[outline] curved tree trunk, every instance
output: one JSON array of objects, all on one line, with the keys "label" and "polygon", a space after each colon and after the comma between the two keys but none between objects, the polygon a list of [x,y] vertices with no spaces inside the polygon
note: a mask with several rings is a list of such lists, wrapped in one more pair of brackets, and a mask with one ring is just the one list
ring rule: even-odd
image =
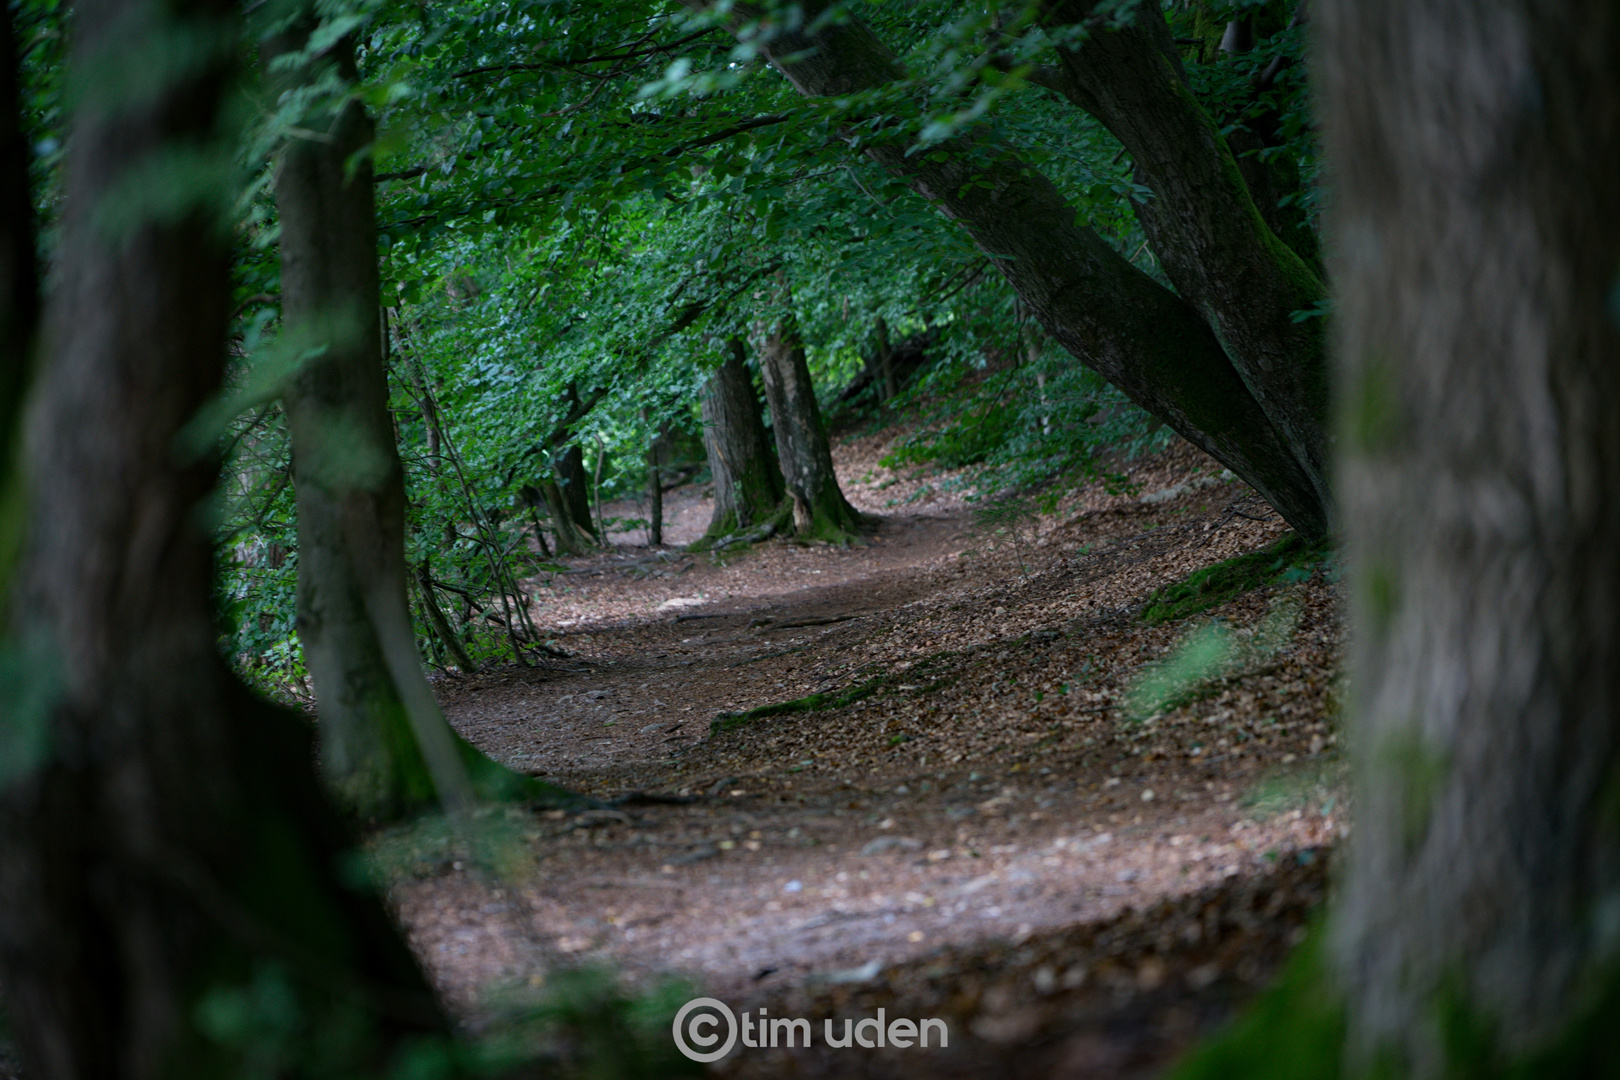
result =
[{"label": "curved tree trunk", "polygon": [[[31,405],[29,543],[14,595],[15,635],[2,644],[6,661],[31,660],[0,706],[0,726],[35,726],[44,737],[30,761],[11,758],[0,796],[0,979],[12,1028],[33,1079],[246,1075],[263,1067],[262,1047],[235,1037],[228,1020],[273,994],[288,1027],[280,1067],[288,1074],[370,1075],[384,1070],[403,1043],[447,1035],[448,1024],[378,899],[340,878],[340,856],[352,846],[315,779],[307,726],[256,698],[231,675],[218,654],[212,595],[213,543],[200,524],[219,461],[176,456],[182,428],[221,387],[229,310],[229,192],[200,191],[189,205],[128,206],[154,162],[232,161],[219,108],[235,54],[235,4],[214,2],[175,7],[146,0],[89,0],[74,7],[73,78],[88,88],[75,113],[51,303],[50,356]],[[101,76],[133,57],[169,56],[175,40],[200,46],[159,85],[110,82]],[[107,205],[135,211],[109,230]]]},{"label": "curved tree trunk", "polygon": [[704,443],[713,480],[715,505],[704,540],[711,541],[764,524],[779,513],[785,490],[781,473],[770,451],[759,401],[744,356],[744,344],[738,337],[728,341],[726,361],[712,373],[703,386],[701,398]]},{"label": "curved tree trunk", "polygon": [[827,436],[795,320],[789,314],[768,337],[761,353],[760,365],[782,473],[792,505],[794,532],[801,537],[843,541],[858,530],[859,515],[844,497],[836,477]]},{"label": "curved tree trunk", "polygon": [[[1356,831],[1333,941],[1349,1007],[1352,1063],[1381,1056],[1397,1076],[1595,1076],[1613,1073],[1620,875],[1615,813],[1620,792],[1620,299],[1615,289],[1620,228],[1620,8],[1607,0],[1482,5],[1457,0],[1337,0],[1319,5],[1325,135],[1335,186],[1332,226],[1345,458],[1340,482],[1353,571]],[[1560,1042],[1557,1072],[1533,1056]],[[1524,1073],[1499,1070],[1503,1058],[1530,1062]],[[1591,1024],[1584,1035],[1573,1024],[1588,1007]]]},{"label": "curved tree trunk", "polygon": [[[1305,469],[1324,504],[1329,504],[1328,381],[1322,318],[1294,322],[1293,312],[1314,307],[1327,293],[1317,274],[1268,227],[1218,126],[1192,94],[1157,0],[1140,4],[1130,24],[1116,29],[1097,28],[1079,49],[1060,49],[1063,78],[1056,83],[1069,99],[1098,118],[1129,152],[1137,175],[1154,196],[1134,204],[1141,225],[1168,278],[1215,332],[1245,383]],[[1052,23],[1080,23],[1090,16],[1096,0],[1068,0],[1047,14]]]},{"label": "curved tree trunk", "polygon": [[[1139,271],[1092,230],[1076,223],[1075,211],[1046,177],[1018,158],[1011,148],[964,135],[909,156],[903,143],[871,144],[866,152],[895,176],[901,177],[963,227],[1005,276],[1041,324],[1066,349],[1146,409],[1250,483],[1303,535],[1315,539],[1328,533],[1330,512],[1316,483],[1241,378],[1209,326],[1191,305]],[[768,59],[805,96],[832,96],[878,87],[901,76],[896,56],[859,20],[851,18],[822,27],[817,33],[785,32],[763,50]],[[826,4],[809,4],[806,15],[812,16]],[[705,7],[703,0],[685,0],[690,6]]]},{"label": "curved tree trunk", "polygon": [[[283,395],[293,447],[299,539],[298,629],[318,697],[324,770],[340,800],[362,817],[387,821],[429,804],[436,793],[453,804],[476,793],[492,797],[540,794],[543,786],[506,770],[453,733],[439,711],[420,667],[406,595],[403,476],[388,410],[379,321],[375,222],[369,160],[358,154],[374,137],[362,105],[351,98],[337,115],[307,117],[305,124],[326,137],[290,139],[276,170],[275,191],[281,227],[282,291],[285,332],[308,345],[325,345],[325,351],[305,365]],[[353,77],[353,43],[345,38],[307,67],[271,76],[284,89],[295,89],[330,65]],[[266,42],[263,54],[267,71],[278,57],[301,51],[307,40],[307,27]]]}]

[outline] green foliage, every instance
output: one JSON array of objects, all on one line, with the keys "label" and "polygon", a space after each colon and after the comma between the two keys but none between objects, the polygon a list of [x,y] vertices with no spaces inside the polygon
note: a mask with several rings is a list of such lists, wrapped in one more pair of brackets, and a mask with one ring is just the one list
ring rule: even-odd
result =
[{"label": "green foliage", "polygon": [[894,404],[900,408],[910,407],[920,424],[898,442],[881,462],[892,469],[928,463],[947,470],[967,469],[966,484],[983,494],[1030,487],[1061,479],[1072,481],[1096,475],[1098,451],[1107,448],[1130,454],[1155,445],[1153,419],[1093,373],[1049,343],[1033,362],[992,366],[983,353],[963,356],[960,348],[950,353]]},{"label": "green foliage", "polygon": [[1033,533],[1038,521],[1038,516],[1026,499],[1011,497],[976,506],[973,512],[975,523],[990,534],[992,544],[999,539],[1012,544],[1018,557],[1021,574],[1027,582],[1026,547],[1028,542],[1025,537],[1026,530]]},{"label": "green foliage", "polygon": [[679,1053],[670,1034],[675,1014],[683,1003],[699,995],[699,990],[684,980],[666,978],[643,990],[628,990],[608,967],[559,968],[549,973],[540,992],[514,992],[494,1004],[502,1020],[499,1033],[484,1041],[481,1054],[490,1065],[535,1063],[544,1067],[545,1075],[574,1080],[655,1080],[706,1075],[703,1068]]},{"label": "green foliage", "polygon": [[1310,545],[1295,533],[1290,532],[1260,551],[1232,558],[1195,572],[1182,581],[1159,588],[1150,596],[1141,615],[1142,620],[1151,625],[1177,620],[1218,605],[1246,592],[1272,583],[1304,580],[1319,566],[1332,573],[1332,552],[1324,545]]},{"label": "green foliage", "polygon": [[1145,666],[1124,695],[1127,715],[1138,722],[1197,698],[1216,683],[1262,665],[1289,643],[1297,627],[1303,606],[1294,591],[1285,591],[1274,599],[1267,613],[1255,627],[1235,630],[1218,619],[1193,628],[1179,639],[1164,659]]},{"label": "green foliage", "polygon": [[[324,6],[316,43],[352,32],[358,44],[359,80],[349,84],[333,69],[293,95],[247,87],[252,126],[242,141],[235,366],[228,390],[199,430],[223,431],[227,485],[220,507],[222,648],[266,692],[308,700],[292,617],[297,562],[286,438],[273,395],[319,342],[289,342],[280,333],[276,211],[268,193],[271,147],[301,124],[356,99],[375,115],[374,171],[391,399],[406,476],[409,556],[473,664],[512,661],[543,643],[554,579],[534,550],[534,525],[550,530],[548,511],[526,506],[523,488],[553,476],[565,448],[583,448],[590,502],[642,498],[646,449],[659,433],[698,452],[696,392],[732,334],[748,340],[792,309],[824,406],[874,357],[879,318],[895,343],[926,333],[929,367],[880,412],[917,422],[887,462],[962,471],[950,480],[986,498],[1095,475],[1102,448],[1130,453],[1169,437],[1142,412],[1043,336],[974,243],[956,226],[849,146],[894,139],[920,154],[940,140],[971,131],[988,146],[1009,145],[1052,179],[1084,220],[1145,272],[1162,278],[1130,205],[1143,196],[1117,141],[1092,118],[1024,81],[1028,72],[1095,29],[1042,30],[1030,4],[968,10],[935,0],[905,6],[834,3],[826,18],[858,13],[900,54],[905,69],[891,85],[835,99],[802,99],[759,59],[759,49],[802,17],[793,4],[767,2],[740,42],[706,15],[657,4],[565,5],[539,0],[430,7],[369,0]],[[1258,98],[1248,89],[1256,70],[1298,56],[1301,36],[1266,6],[1259,49],[1240,57],[1186,53],[1194,88],[1230,130],[1269,123],[1286,136],[1268,155],[1294,164],[1308,201],[1315,153],[1297,64]],[[423,658],[444,667],[456,662],[416,593]],[[51,138],[54,83],[40,75],[36,114]],[[1168,14],[1178,35],[1200,35],[1192,9],[1178,4]],[[1200,4],[1201,27],[1229,12],[1222,4]]]},{"label": "green foliage", "polygon": [[1295,950],[1280,978],[1226,1030],[1194,1051],[1169,1074],[1170,1080],[1335,1080],[1341,1076],[1345,1029],[1344,1008],[1325,955],[1328,934],[1324,925],[1318,924],[1304,943]]},{"label": "green foliage", "polygon": [[1348,768],[1344,759],[1335,755],[1310,758],[1265,777],[1241,799],[1241,805],[1257,819],[1264,819],[1297,809],[1326,815],[1341,803],[1348,791]]}]

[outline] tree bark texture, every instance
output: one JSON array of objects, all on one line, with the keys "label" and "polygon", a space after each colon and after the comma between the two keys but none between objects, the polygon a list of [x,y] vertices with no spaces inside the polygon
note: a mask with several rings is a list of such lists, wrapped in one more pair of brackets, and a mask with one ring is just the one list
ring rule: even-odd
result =
[{"label": "tree bark texture", "polygon": [[[1385,1054],[1412,1076],[1487,1075],[1483,1066],[1457,1057],[1461,1017],[1508,1056],[1526,1055],[1554,1040],[1620,960],[1620,817],[1620,368],[1620,8],[1607,0],[1472,3],[1461,0],[1334,0],[1318,5],[1324,131],[1335,188],[1330,265],[1340,294],[1336,328],[1344,456],[1339,480],[1352,572],[1356,831],[1333,940],[1347,999],[1354,1062]],[[1589,1076],[1612,1070],[1614,1058],[1593,1063]]]},{"label": "tree bark texture", "polygon": [[[235,141],[219,115],[237,41],[234,4],[214,2],[172,6],[144,0],[88,0],[75,6],[72,67],[83,92],[74,114],[49,320],[49,358],[29,407],[30,540],[16,580],[12,649],[35,658],[25,677],[34,698],[29,716],[5,702],[0,721],[45,724],[47,753],[0,789],[0,975],[6,1010],[32,1080],[245,1075],[262,1048],[237,1039],[229,1022],[265,986],[287,1003],[286,1071],[312,1070],[315,1046],[327,1048],[321,1069],[352,1076],[383,1069],[402,1040],[447,1030],[422,975],[375,897],[338,878],[339,856],[351,845],[315,778],[308,729],[296,718],[257,699],[229,673],[219,655],[211,594],[213,550],[200,507],[217,477],[218,459],[179,456],[180,432],[221,386],[229,311],[229,192],[143,207],[130,201],[156,161],[178,170],[233,160]],[[167,57],[175,40],[195,46],[156,86],[104,78],[130,57]],[[180,191],[196,190],[195,177],[173,176]]]},{"label": "tree bark texture", "polygon": [[[915,189],[961,225],[999,269],[1044,328],[1069,351],[1146,409],[1250,483],[1302,534],[1317,539],[1328,532],[1329,510],[1311,476],[1244,382],[1211,329],[1190,304],[1139,271],[1092,230],[1076,223],[1075,211],[1046,177],[1020,160],[1013,149],[965,135],[908,156],[904,143],[872,143],[863,147],[870,157]],[[876,88],[901,76],[898,59],[862,22],[852,18],[810,33],[784,32],[763,51],[771,62],[806,96],[834,96]],[[807,5],[807,23],[823,5]]]},{"label": "tree bark texture", "polygon": [[578,556],[586,554],[591,546],[588,538],[576,526],[566,498],[555,480],[547,478],[538,482],[537,487],[546,503],[553,526],[553,534],[559,554]]},{"label": "tree bark texture", "polygon": [[599,541],[591,507],[591,479],[585,467],[582,447],[577,443],[571,443],[556,458],[555,470],[556,480],[563,497],[563,504],[576,531],[593,543]]},{"label": "tree bark texture", "polygon": [[767,337],[760,355],[760,367],[783,479],[793,505],[794,532],[800,536],[844,541],[858,529],[859,515],[847,501],[838,483],[827,435],[795,319],[788,314]]},{"label": "tree bark texture", "polygon": [[[350,98],[336,115],[306,117],[305,124],[322,136],[289,139],[273,181],[281,227],[282,295],[285,333],[325,350],[304,366],[282,397],[293,446],[299,539],[298,629],[307,667],[315,681],[322,734],[322,766],[338,798],[362,818],[394,819],[440,798],[452,805],[476,794],[496,798],[553,791],[494,762],[453,732],[438,709],[420,666],[407,599],[403,476],[388,407],[379,318],[374,207],[369,160],[357,153],[372,142],[373,128],[360,102]],[[353,43],[345,38],[306,69],[278,74],[283,90],[313,79],[328,63],[353,76]],[[303,49],[307,27],[265,43],[266,70],[276,57]]]},{"label": "tree bark texture", "polygon": [[[1316,273],[1265,223],[1231,150],[1213,119],[1193,96],[1157,0],[1145,0],[1129,24],[1116,29],[1097,26],[1079,49],[1060,49],[1065,95],[1104,124],[1129,152],[1137,177],[1154,194],[1134,203],[1138,219],[1167,277],[1214,331],[1243,380],[1306,471],[1324,504],[1329,504],[1328,376],[1322,318],[1294,322],[1292,313],[1315,306],[1327,293]],[[1091,17],[1096,0],[1067,0],[1048,11],[1048,21],[1058,24],[1081,24]]]},{"label": "tree bark texture", "polygon": [[701,398],[704,443],[713,481],[715,505],[705,539],[716,539],[761,524],[776,514],[786,492],[780,469],[772,456],[759,402],[746,361],[743,342],[735,337],[728,342],[726,360],[704,383]]},{"label": "tree bark texture", "polygon": [[[322,765],[339,800],[361,816],[387,820],[431,801],[436,791],[389,667],[368,597],[384,597],[382,615],[410,626],[405,587],[403,476],[388,408],[377,300],[379,293],[370,162],[359,161],[349,176],[349,158],[373,139],[372,125],[359,101],[349,101],[337,115],[308,119],[321,138],[290,138],[275,171],[274,186],[281,227],[282,296],[286,333],[306,335],[326,351],[308,363],[282,397],[293,447],[299,545],[298,630],[306,664],[316,685],[322,736]],[[308,28],[267,42],[263,52],[267,73],[275,59],[304,48]],[[324,61],[353,77],[353,45],[345,40]],[[316,77],[318,66],[316,70],[289,72],[270,78],[288,90]]]}]

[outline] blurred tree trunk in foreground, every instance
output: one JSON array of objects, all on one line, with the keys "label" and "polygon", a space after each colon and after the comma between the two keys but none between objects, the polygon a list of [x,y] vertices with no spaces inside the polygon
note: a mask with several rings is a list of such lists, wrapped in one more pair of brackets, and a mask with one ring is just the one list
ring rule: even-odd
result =
[{"label": "blurred tree trunk in foreground", "polygon": [[[49,356],[31,404],[27,469],[31,496],[25,554],[10,581],[9,679],[0,724],[40,728],[30,761],[11,756],[0,800],[0,984],[32,1080],[243,1076],[272,1060],[283,1073],[356,1075],[380,1072],[405,1040],[446,1032],[446,1024],[413,960],[375,897],[339,879],[340,856],[350,844],[316,781],[307,726],[250,694],[219,658],[212,595],[213,546],[201,508],[218,472],[213,455],[180,457],[181,431],[221,385],[229,310],[230,176],[236,133],[222,129],[221,107],[238,41],[235,4],[208,1],[177,7],[145,0],[90,0],[75,6],[72,67],[79,85],[48,329]],[[135,56],[147,63],[139,80],[105,78]],[[15,505],[0,526],[18,532]]]},{"label": "blurred tree trunk in foreground", "polygon": [[1326,140],[1334,186],[1332,268],[1340,297],[1336,321],[1342,420],[1340,490],[1353,572],[1356,832],[1331,944],[1346,998],[1351,1067],[1382,1061],[1414,1076],[1492,1076],[1504,1061],[1534,1062],[1533,1075],[1612,1075],[1620,1048],[1620,434],[1620,6],[1608,0],[1481,4],[1459,0],[1332,0],[1317,7]]}]

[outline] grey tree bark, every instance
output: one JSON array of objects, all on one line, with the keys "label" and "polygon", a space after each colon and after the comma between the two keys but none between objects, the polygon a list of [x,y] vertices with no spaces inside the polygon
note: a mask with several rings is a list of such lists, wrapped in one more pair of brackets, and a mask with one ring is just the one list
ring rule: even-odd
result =
[{"label": "grey tree bark", "polygon": [[[255,1052],[205,1019],[270,982],[306,1041],[286,1044],[288,1072],[314,1068],[309,1049],[323,1042],[331,1052],[320,1068],[354,1076],[383,1069],[404,1041],[447,1035],[448,1023],[377,898],[339,878],[339,857],[351,844],[316,781],[307,726],[258,699],[229,673],[218,653],[212,594],[213,546],[201,511],[220,464],[213,455],[182,457],[182,430],[221,387],[230,307],[228,191],[208,191],[183,204],[131,202],[157,161],[200,171],[234,160],[235,146],[220,107],[234,65],[237,5],[204,1],[179,7],[145,0],[89,0],[75,5],[71,78],[84,89],[74,112],[48,325],[48,359],[31,400],[26,469],[31,487],[26,555],[11,583],[11,632],[0,646],[1,727],[34,726],[43,734],[26,760],[8,756],[0,790],[0,980],[11,1025],[33,1080],[244,1075]],[[157,84],[104,77],[134,56],[153,60]],[[185,65],[161,65],[177,40],[193,43]],[[15,506],[0,513],[0,532],[14,535],[20,521]],[[180,192],[197,191],[197,176],[176,176]],[[15,446],[0,445],[0,465],[9,470]]]},{"label": "grey tree bark", "polygon": [[[1312,476],[1240,376],[1215,335],[1192,306],[1138,270],[1092,230],[1077,224],[1075,211],[1046,177],[1019,159],[1014,148],[967,135],[933,146],[928,154],[908,154],[902,143],[866,143],[865,153],[904,180],[962,226],[1010,282],[1041,325],[1069,351],[1150,412],[1254,486],[1297,530],[1314,540],[1328,533],[1330,512]],[[876,88],[901,77],[899,60],[862,22],[852,18],[822,27],[816,33],[784,32],[763,50],[768,59],[805,96],[832,96]],[[812,16],[826,5],[809,4],[806,15]],[[704,0],[686,0],[689,6],[705,7]]]},{"label": "grey tree bark", "polygon": [[[1352,572],[1356,832],[1332,941],[1349,1006],[1352,1063],[1382,1055],[1411,1076],[1486,1075],[1488,1067],[1547,1048],[1604,989],[1615,1002],[1620,872],[1615,810],[1620,801],[1620,293],[1620,8],[1607,0],[1480,4],[1458,0],[1333,0],[1317,4],[1324,131],[1335,188],[1330,266],[1339,291],[1336,346],[1343,413],[1341,491]],[[1566,1043],[1566,1076],[1611,1072],[1615,1061]],[[1592,1030],[1613,1039],[1613,1011]]]},{"label": "grey tree bark", "polygon": [[843,541],[858,530],[860,516],[847,501],[837,481],[826,431],[807,363],[804,347],[793,316],[789,313],[769,334],[760,353],[760,366],[782,475],[792,506],[794,532],[801,537]]},{"label": "grey tree bark", "polygon": [[778,515],[786,491],[780,469],[772,456],[759,402],[745,358],[745,346],[739,337],[727,342],[726,361],[712,373],[703,386],[701,398],[704,443],[714,487],[715,505],[704,540],[711,541],[764,524]]},{"label": "grey tree bark", "polygon": [[[387,398],[379,319],[377,249],[370,163],[360,152],[373,140],[373,127],[359,100],[349,99],[335,115],[306,116],[303,125],[321,136],[289,139],[273,179],[281,229],[281,283],[285,334],[325,350],[305,365],[282,395],[293,447],[299,540],[298,629],[306,663],[316,684],[322,736],[322,766],[340,800],[362,818],[394,819],[440,798],[455,806],[478,794],[494,797],[539,794],[542,787],[487,758],[448,727],[421,670],[407,598],[404,547],[404,484]],[[343,79],[354,76],[353,42],[345,38],[301,68],[275,71],[276,58],[301,52],[310,34],[307,23],[266,42],[261,54],[274,86],[293,91],[334,67]]]}]

